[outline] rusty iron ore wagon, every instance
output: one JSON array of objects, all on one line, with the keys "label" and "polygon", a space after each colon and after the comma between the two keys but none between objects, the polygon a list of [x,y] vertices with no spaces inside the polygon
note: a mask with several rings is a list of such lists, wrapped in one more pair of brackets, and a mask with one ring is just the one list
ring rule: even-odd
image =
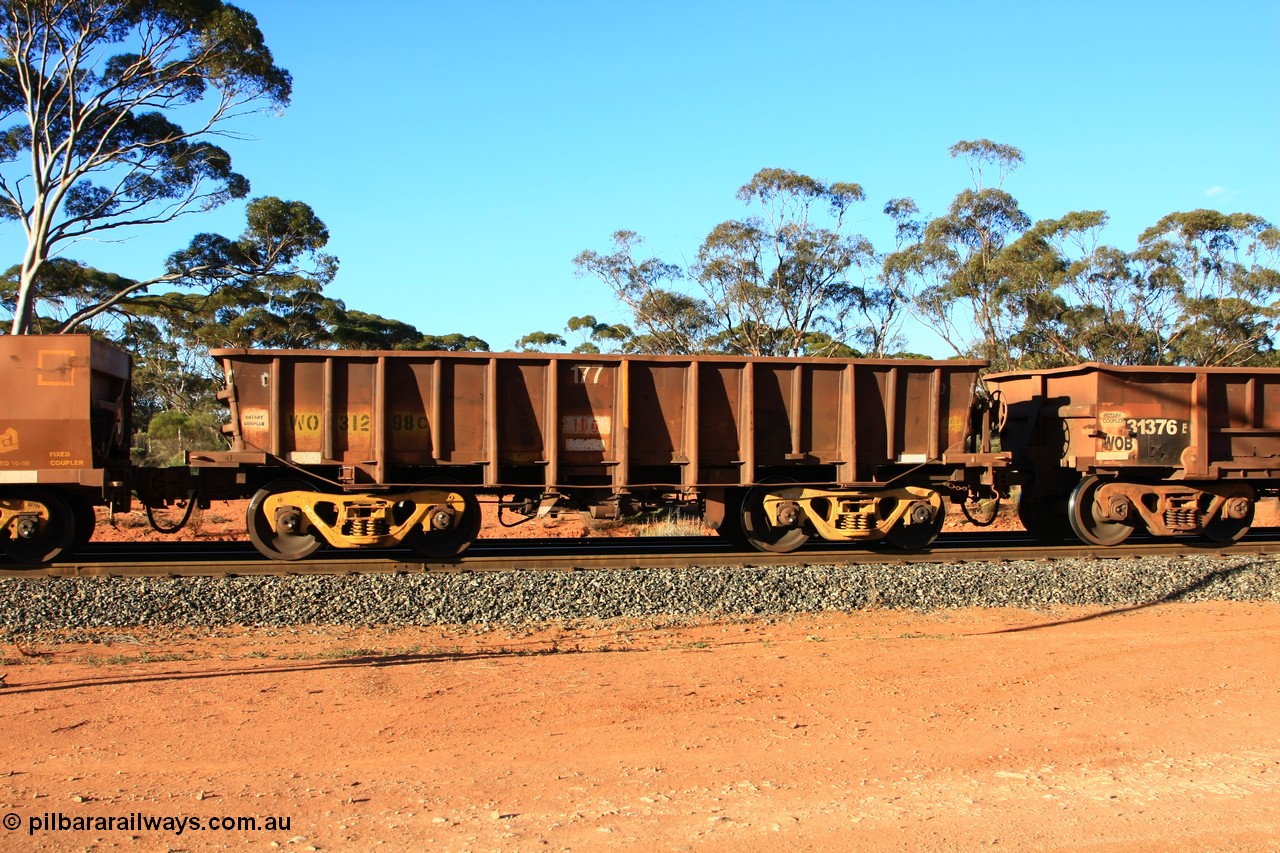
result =
[{"label": "rusty iron ore wagon", "polygon": [[763,550],[790,551],[815,534],[830,540],[886,540],[906,548],[924,547],[936,536],[943,520],[944,500],[991,492],[991,429],[977,385],[981,362],[303,351],[217,350],[226,380],[228,450],[189,453],[187,466],[144,468],[130,462],[131,359],[127,354],[87,336],[0,336],[0,554],[22,564],[54,561],[90,539],[96,504],[127,511],[135,496],[147,509],[249,496],[248,536],[262,552],[276,559],[301,559],[325,544],[340,548],[406,546],[431,557],[457,554],[478,534],[480,496],[525,517],[572,509],[611,519],[648,507],[685,505],[700,508],[708,525]]},{"label": "rusty iron ore wagon", "polygon": [[991,433],[977,385],[981,361],[785,359],[710,357],[393,352],[214,350],[225,372],[229,451],[189,454],[189,461],[213,491],[228,491],[227,477],[255,490],[248,518],[249,537],[262,552],[276,559],[300,559],[324,544],[340,548],[407,546],[430,557],[456,554],[479,530],[478,495],[499,500],[501,510],[529,517],[565,510],[582,510],[598,518],[618,518],[648,507],[686,505],[701,508],[707,525],[767,551],[792,551],[814,534],[829,540],[885,540],[910,549],[929,545],[943,525],[944,497],[963,498],[991,488]]},{"label": "rusty iron ore wagon", "polygon": [[1141,528],[1158,535],[1197,534],[1216,542],[1236,541],[1251,527],[1256,500],[1280,488],[1280,370],[1248,368],[1122,367],[1090,363],[1060,369],[987,375],[984,382],[1008,412],[1001,439],[1023,486],[1018,510],[1026,528],[1046,539],[1057,539],[1070,530],[1087,543],[1114,546]]}]

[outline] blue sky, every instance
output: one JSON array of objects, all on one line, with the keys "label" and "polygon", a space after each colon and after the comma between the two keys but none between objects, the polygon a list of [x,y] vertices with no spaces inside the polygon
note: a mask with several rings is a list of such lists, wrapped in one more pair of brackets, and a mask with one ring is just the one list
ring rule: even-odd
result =
[{"label": "blue sky", "polygon": [[[946,152],[958,140],[985,138],[1022,148],[1027,162],[1005,184],[1034,220],[1082,209],[1104,209],[1112,216],[1107,242],[1131,250],[1139,233],[1166,213],[1208,206],[1280,218],[1280,4],[1272,2],[971,2],[399,2],[395,0],[239,0],[256,17],[278,62],[294,74],[294,104],[281,116],[248,119],[236,127],[249,138],[224,142],[257,194],[304,200],[327,222],[342,269],[330,292],[349,306],[410,322],[427,333],[473,333],[502,350],[530,330],[560,331],[571,314],[593,313],[610,322],[626,319],[603,284],[575,276],[571,259],[583,249],[609,250],[611,232],[624,227],[644,235],[648,253],[676,263],[691,262],[703,237],[719,222],[746,214],[735,190],[763,167],[790,168],[825,181],[855,181],[867,191],[854,225],[881,249],[891,248],[892,228],[880,210],[889,198],[911,195],[926,213],[939,214],[970,177]],[[112,245],[78,246],[69,255],[138,278],[159,272],[165,255],[202,229],[239,233],[243,211],[230,208]],[[914,349],[946,356],[940,343],[913,332]],[[12,227],[2,237],[16,256]]]}]

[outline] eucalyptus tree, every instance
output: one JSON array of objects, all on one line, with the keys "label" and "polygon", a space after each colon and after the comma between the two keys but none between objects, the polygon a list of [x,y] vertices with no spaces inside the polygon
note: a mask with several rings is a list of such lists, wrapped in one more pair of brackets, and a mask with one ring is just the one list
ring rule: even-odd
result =
[{"label": "eucalyptus tree", "polygon": [[[8,0],[0,5],[0,219],[20,224],[26,244],[19,270],[11,332],[32,331],[46,264],[78,239],[103,239],[133,227],[168,222],[249,196],[249,181],[233,169],[230,154],[213,141],[228,134],[229,125],[249,112],[281,109],[289,103],[292,82],[289,73],[276,65],[252,14],[219,0]],[[196,266],[170,269],[152,279],[130,285],[131,294],[161,282],[189,283],[193,275],[216,285],[225,281],[194,242],[185,258]],[[98,313],[86,305],[59,329],[66,331]],[[253,260],[268,263],[277,255],[266,251]],[[251,272],[269,275],[268,265]],[[243,266],[230,275],[244,275]]]},{"label": "eucalyptus tree", "polygon": [[329,337],[332,344],[344,349],[379,350],[450,351],[490,351],[489,344],[478,337],[456,333],[440,335],[425,334],[411,324],[374,314],[347,308],[339,302],[331,322]]},{"label": "eucalyptus tree", "polygon": [[592,275],[607,285],[619,300],[631,310],[634,321],[634,334],[625,344],[628,351],[651,354],[698,354],[706,349],[708,337],[714,332],[714,317],[711,304],[672,287],[685,277],[683,269],[658,258],[637,259],[635,254],[644,241],[636,232],[620,229],[613,234],[614,250],[606,255],[587,249],[574,258],[575,275]]},{"label": "eucalyptus tree", "polygon": [[1160,289],[1152,290],[1135,274],[1129,254],[1100,242],[1101,233],[1109,222],[1105,211],[1073,211],[1060,218],[1039,221],[1001,253],[1000,266],[1010,280],[1010,313],[1023,319],[1009,341],[1010,365],[1027,368],[1060,366],[1086,360],[1125,365],[1157,364],[1162,350],[1168,295]]},{"label": "eucalyptus tree", "polygon": [[146,430],[153,417],[165,411],[179,412],[190,415],[222,411],[215,399],[223,379],[220,368],[208,355],[207,349],[193,340],[184,320],[172,325],[159,316],[125,315],[113,335],[113,340],[127,348],[132,357],[131,392],[133,412],[132,425],[135,430]]},{"label": "eucalyptus tree", "polygon": [[442,351],[487,352],[491,351],[490,345],[485,341],[473,335],[465,335],[461,333],[448,333],[443,335],[426,334],[414,344],[396,348],[402,349]]},{"label": "eucalyptus tree", "polygon": [[411,324],[358,310],[348,310],[343,305],[334,320],[331,332],[332,342],[343,349],[384,350],[413,348],[423,338],[423,334]]},{"label": "eucalyptus tree", "polygon": [[[68,318],[105,301],[134,285],[136,281],[120,275],[96,269],[84,263],[66,258],[51,258],[41,268],[36,281],[41,295],[28,325],[30,333],[55,334]],[[16,312],[22,277],[22,266],[16,264],[7,270],[0,280],[0,303],[11,319]]]},{"label": "eucalyptus tree", "polygon": [[562,350],[568,345],[564,337],[556,333],[550,333],[543,331],[534,331],[523,336],[515,342],[514,349],[521,352],[541,352]]},{"label": "eucalyptus tree", "polygon": [[[56,315],[55,332],[69,332],[101,316],[140,312],[156,314],[198,313],[189,321],[212,324],[203,336],[213,338],[223,334],[226,345],[303,345],[305,336],[319,333],[305,330],[306,315],[320,310],[323,299],[321,292],[337,273],[338,260],[322,251],[329,238],[327,227],[306,203],[267,197],[251,200],[246,208],[246,228],[236,239],[209,233],[196,235],[187,248],[169,255],[164,273],[141,281],[112,276],[86,298],[73,300],[74,310]],[[254,335],[245,330],[227,332],[231,320],[251,314],[268,325],[274,322],[278,331]],[[35,304],[58,305],[67,302],[66,279],[46,282]],[[150,289],[162,284],[195,292],[176,290],[155,293]]]},{"label": "eucalyptus tree", "polygon": [[1258,215],[1201,210],[1168,214],[1141,234],[1138,248],[1133,257],[1146,288],[1166,294],[1169,305],[1163,320],[1166,332],[1161,362],[1205,365],[1248,365],[1266,362],[1275,350],[1280,303],[1280,230]]},{"label": "eucalyptus tree", "polygon": [[714,339],[717,349],[749,355],[798,355],[811,352],[820,332],[831,344],[827,351],[835,351],[846,332],[846,321],[852,312],[876,313],[884,304],[875,290],[876,253],[870,241],[861,235],[845,233],[849,211],[865,197],[860,184],[844,182],[825,183],[792,170],[772,168],[762,169],[738,190],[737,198],[757,210],[745,219],[725,221],[712,229],[700,248],[693,271],[715,313],[717,332]]},{"label": "eucalyptus tree", "polygon": [[1022,324],[1021,317],[1011,313],[1013,283],[1001,258],[1004,248],[1016,240],[1033,224],[1016,199],[1002,188],[1006,178],[1025,161],[1022,152],[1014,147],[984,139],[957,142],[950,150],[951,157],[964,160],[969,166],[973,184],[954,197],[946,214],[923,223],[913,221],[916,206],[908,199],[898,199],[889,211],[898,221],[901,232],[915,238],[885,258],[883,273],[888,286],[908,299],[914,314],[944,340],[957,354],[978,354],[1001,366],[1010,362],[1009,342]]},{"label": "eucalyptus tree", "polygon": [[515,342],[515,349],[522,351],[537,351],[550,352],[567,350],[580,354],[598,354],[605,351],[619,351],[633,336],[632,330],[624,324],[608,324],[598,321],[594,315],[571,316],[563,330],[570,336],[577,336],[578,342],[569,350],[569,339],[558,333],[535,331],[527,334]]},{"label": "eucalyptus tree", "polygon": [[594,315],[572,316],[566,324],[566,331],[580,336],[580,340],[571,351],[575,353],[596,354],[603,352],[615,352],[625,348],[634,335],[631,327],[621,323],[610,324],[599,321]]}]

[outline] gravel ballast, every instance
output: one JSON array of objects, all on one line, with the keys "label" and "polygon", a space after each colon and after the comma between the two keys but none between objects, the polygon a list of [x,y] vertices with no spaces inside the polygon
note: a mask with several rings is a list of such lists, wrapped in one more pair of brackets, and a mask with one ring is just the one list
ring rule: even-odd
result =
[{"label": "gravel ballast", "polygon": [[780,567],[729,567],[561,572],[542,571],[444,574],[206,578],[0,578],[0,629],[8,638],[52,630],[97,628],[327,625],[380,626],[452,624],[471,625],[514,625],[558,620],[650,616],[765,615],[878,608],[927,610],[964,607],[1045,607],[1061,605],[1129,606],[1174,601],[1280,601],[1280,558],[1244,554],[1239,557],[1202,556],[980,563]]}]

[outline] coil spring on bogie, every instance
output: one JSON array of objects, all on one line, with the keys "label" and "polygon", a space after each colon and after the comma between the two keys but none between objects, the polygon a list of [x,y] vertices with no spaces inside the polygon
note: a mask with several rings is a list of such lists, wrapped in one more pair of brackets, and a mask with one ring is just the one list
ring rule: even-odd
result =
[{"label": "coil spring on bogie", "polygon": [[1200,525],[1199,513],[1195,507],[1183,507],[1165,510],[1164,521],[1166,526],[1171,529],[1188,530],[1198,529]]},{"label": "coil spring on bogie", "polygon": [[862,513],[842,513],[837,516],[835,524],[836,529],[841,530],[864,531],[871,529],[871,519],[870,515]]},{"label": "coil spring on bogie", "polygon": [[385,518],[377,518],[359,517],[348,520],[343,526],[342,532],[344,536],[381,536],[389,533],[389,525]]}]

